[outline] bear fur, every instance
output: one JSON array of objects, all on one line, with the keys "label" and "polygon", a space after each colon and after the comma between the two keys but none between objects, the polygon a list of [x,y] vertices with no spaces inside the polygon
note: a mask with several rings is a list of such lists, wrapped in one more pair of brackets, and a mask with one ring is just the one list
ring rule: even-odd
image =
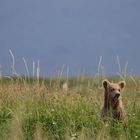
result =
[{"label": "bear fur", "polygon": [[105,118],[108,116],[108,117],[112,117],[117,120],[124,120],[124,110],[122,102],[121,94],[126,84],[125,85],[125,81],[122,81],[118,83],[112,83],[107,80],[104,80],[102,84],[103,84],[104,90],[104,100],[103,105],[101,111],[101,115],[104,119]]}]

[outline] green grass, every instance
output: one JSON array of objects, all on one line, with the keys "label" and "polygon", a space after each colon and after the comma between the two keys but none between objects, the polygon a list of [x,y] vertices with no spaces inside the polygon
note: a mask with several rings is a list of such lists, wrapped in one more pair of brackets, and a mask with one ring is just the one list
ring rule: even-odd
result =
[{"label": "green grass", "polygon": [[[140,140],[140,79],[136,77],[133,79],[129,76],[125,79],[127,84],[122,96],[127,118],[127,122],[119,122],[110,118],[107,122],[103,122],[103,121],[100,117],[100,110],[102,102],[103,93],[102,84],[102,77],[91,77],[93,78],[81,77],[68,79],[69,85],[69,90],[64,92],[61,88],[62,81],[65,81],[65,79],[56,78],[54,79],[39,79],[41,80],[19,78],[5,79],[0,79],[0,139],[5,140],[9,139],[18,140],[76,140],[74,139],[83,140],[106,140],[110,139],[131,140]],[[109,79],[115,82],[121,80],[120,78],[116,77],[110,77]]]}]

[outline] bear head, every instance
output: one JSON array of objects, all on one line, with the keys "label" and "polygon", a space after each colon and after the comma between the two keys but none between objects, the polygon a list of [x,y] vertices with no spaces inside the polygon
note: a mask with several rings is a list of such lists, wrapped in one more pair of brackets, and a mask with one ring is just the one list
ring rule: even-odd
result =
[{"label": "bear head", "polygon": [[125,85],[125,81],[121,81],[118,83],[112,83],[107,80],[105,80],[103,81],[103,85],[105,92],[105,99],[106,101],[104,102],[108,102],[108,104],[112,106],[112,107],[116,105],[121,95],[121,93],[123,90],[126,84]]}]

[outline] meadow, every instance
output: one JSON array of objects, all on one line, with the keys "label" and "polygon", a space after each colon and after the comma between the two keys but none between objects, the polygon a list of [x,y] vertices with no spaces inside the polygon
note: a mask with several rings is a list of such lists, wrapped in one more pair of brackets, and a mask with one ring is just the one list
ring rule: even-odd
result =
[{"label": "meadow", "polygon": [[[100,116],[100,110],[103,99],[103,93],[102,80],[105,78],[101,76],[89,77],[83,76],[79,76],[75,78],[62,78],[58,77],[54,78],[42,78],[38,79],[34,78],[24,78],[19,76],[15,77],[1,78],[0,81],[0,139],[3,140],[113,140],[111,139],[120,140],[140,140],[140,78],[137,77],[127,76],[122,80],[126,80],[126,87],[122,95],[122,97],[127,119],[127,122],[119,122],[111,118],[108,118],[108,121],[104,122]],[[120,77],[107,77],[111,81],[117,82],[123,79]],[[67,82],[69,86],[69,90],[63,90],[62,86],[64,82]]]}]

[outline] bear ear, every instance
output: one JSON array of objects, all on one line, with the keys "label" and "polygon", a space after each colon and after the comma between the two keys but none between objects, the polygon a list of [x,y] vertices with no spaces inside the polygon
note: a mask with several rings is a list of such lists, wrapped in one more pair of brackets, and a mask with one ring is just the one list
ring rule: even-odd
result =
[{"label": "bear ear", "polygon": [[121,89],[125,89],[124,88],[126,85],[125,81],[121,81],[118,83]]},{"label": "bear ear", "polygon": [[107,80],[103,80],[102,84],[105,89],[106,91],[109,83],[110,84],[111,83]]}]

